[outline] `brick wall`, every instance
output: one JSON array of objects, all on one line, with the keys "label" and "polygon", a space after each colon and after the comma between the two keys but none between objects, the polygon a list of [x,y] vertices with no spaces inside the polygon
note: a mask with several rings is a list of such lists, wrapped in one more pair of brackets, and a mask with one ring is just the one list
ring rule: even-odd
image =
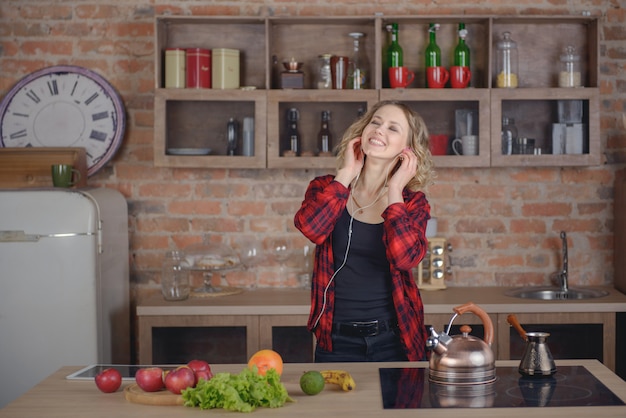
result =
[{"label": "brick wall", "polygon": [[[135,295],[158,288],[160,264],[165,251],[198,242],[204,233],[213,232],[216,239],[232,240],[253,235],[265,241],[276,235],[286,235],[300,252],[307,243],[293,228],[292,219],[310,179],[324,172],[305,170],[156,169],[152,164],[153,118],[154,17],[163,14],[186,15],[370,15],[378,11],[388,14],[503,14],[548,15],[581,14],[584,10],[601,17],[601,145],[609,164],[587,168],[540,168],[438,169],[438,181],[428,192],[433,214],[439,221],[439,235],[447,237],[454,249],[451,255],[453,274],[446,279],[449,286],[510,285],[528,283],[547,283],[549,274],[557,270],[559,263],[560,229],[569,232],[571,284],[610,284],[613,280],[612,183],[626,160],[626,135],[621,119],[626,101],[626,0],[528,0],[479,2],[458,0],[374,1],[365,6],[351,0],[297,1],[280,0],[259,2],[225,1],[142,1],[118,0],[114,2],[82,1],[3,0],[0,4],[0,94],[4,94],[21,77],[44,66],[68,63],[92,68],[105,76],[123,96],[129,116],[125,142],[112,163],[89,180],[91,185],[117,188],[128,198],[130,213],[131,285]],[[269,261],[255,269],[231,274],[231,280],[243,285],[274,286],[279,266]]]}]

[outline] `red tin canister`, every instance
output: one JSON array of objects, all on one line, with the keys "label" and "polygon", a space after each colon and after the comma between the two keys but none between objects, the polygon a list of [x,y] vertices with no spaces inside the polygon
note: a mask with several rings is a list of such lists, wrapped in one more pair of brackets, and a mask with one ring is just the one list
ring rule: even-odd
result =
[{"label": "red tin canister", "polygon": [[187,71],[187,75],[186,79],[188,88],[211,88],[211,51],[206,49],[198,48],[187,48],[186,53],[187,63],[186,67]]}]

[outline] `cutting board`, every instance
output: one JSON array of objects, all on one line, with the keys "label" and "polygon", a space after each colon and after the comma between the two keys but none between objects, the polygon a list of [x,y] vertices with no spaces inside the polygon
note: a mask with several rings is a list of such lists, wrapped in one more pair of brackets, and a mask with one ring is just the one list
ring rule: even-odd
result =
[{"label": "cutting board", "polygon": [[181,395],[177,395],[165,390],[154,392],[145,392],[136,384],[132,384],[124,388],[124,392],[126,400],[135,403],[149,405],[174,406],[179,405],[183,405],[184,401]]},{"label": "cutting board", "polygon": [[87,187],[87,173],[86,152],[84,148],[78,147],[30,147],[28,148],[0,148],[0,188],[20,188],[43,187],[52,187],[51,170],[51,164],[70,164],[81,173],[75,187]]}]

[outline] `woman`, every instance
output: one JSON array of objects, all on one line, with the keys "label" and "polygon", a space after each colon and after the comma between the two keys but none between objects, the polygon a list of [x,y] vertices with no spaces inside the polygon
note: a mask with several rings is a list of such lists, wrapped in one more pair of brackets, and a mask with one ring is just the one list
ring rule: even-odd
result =
[{"label": "woman", "polygon": [[295,226],[316,245],[312,290],[312,300],[308,328],[316,337],[315,362],[376,361],[424,361],[426,332],[423,320],[423,304],[411,271],[425,256],[427,245],[425,232],[430,213],[430,207],[421,189],[429,184],[433,175],[427,128],[421,117],[403,103],[386,100],[375,105],[346,131],[338,148],[336,175],[316,177],[308,186],[303,203],[295,216]]}]

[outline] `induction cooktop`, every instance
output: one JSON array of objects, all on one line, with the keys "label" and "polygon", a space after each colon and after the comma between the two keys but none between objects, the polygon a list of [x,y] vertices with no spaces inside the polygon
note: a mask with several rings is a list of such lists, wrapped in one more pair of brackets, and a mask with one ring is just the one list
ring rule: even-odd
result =
[{"label": "induction cooktop", "polygon": [[602,406],[625,405],[623,401],[594,376],[584,366],[559,366],[556,373],[548,377],[527,377],[519,374],[517,367],[502,367],[496,369],[496,381],[490,384],[472,385],[445,385],[429,382],[427,368],[379,368],[384,409],[440,408],[469,407],[475,408],[500,407],[545,407],[568,406]]}]

